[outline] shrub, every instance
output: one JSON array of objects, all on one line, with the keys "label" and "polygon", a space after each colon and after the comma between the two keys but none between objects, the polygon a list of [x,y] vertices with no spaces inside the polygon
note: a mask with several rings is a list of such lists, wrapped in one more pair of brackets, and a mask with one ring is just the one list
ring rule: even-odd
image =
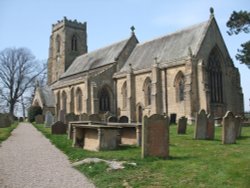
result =
[{"label": "shrub", "polygon": [[28,111],[28,121],[30,122],[34,122],[35,121],[35,117],[38,115],[42,114],[42,110],[40,106],[31,106]]}]

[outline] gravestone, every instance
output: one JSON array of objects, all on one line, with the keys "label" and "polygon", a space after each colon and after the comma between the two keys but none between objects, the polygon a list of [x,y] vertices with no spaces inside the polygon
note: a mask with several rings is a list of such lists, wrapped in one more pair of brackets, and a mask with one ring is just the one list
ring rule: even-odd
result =
[{"label": "gravestone", "polygon": [[52,123],[51,129],[51,133],[54,134],[66,134],[67,126],[67,125],[60,121],[55,122],[53,125]]},{"label": "gravestone", "polygon": [[232,112],[228,111],[227,112],[223,118],[222,125],[222,143],[225,144],[235,144],[236,142],[236,137],[235,122],[235,118]]},{"label": "gravestone", "polygon": [[172,124],[176,124],[176,118],[177,114],[175,113],[171,113],[170,116],[170,126]]},{"label": "gravestone", "polygon": [[241,121],[242,121],[240,116],[236,116],[235,119],[235,124],[236,134],[236,138],[240,138],[241,136],[241,132],[242,126]]},{"label": "gravestone", "polygon": [[35,120],[36,124],[43,124],[44,123],[44,119],[43,115],[40,114],[35,116]]},{"label": "gravestone", "polygon": [[84,113],[83,113],[79,115],[79,120],[82,121],[88,121],[89,119],[88,114]]},{"label": "gravestone", "polygon": [[91,121],[100,122],[101,120],[100,116],[97,114],[93,114],[89,115],[89,121]]},{"label": "gravestone", "polygon": [[128,119],[129,120],[127,116],[121,116],[119,119],[119,123],[128,123]]},{"label": "gravestone", "polygon": [[187,120],[188,119],[184,116],[182,116],[182,117],[178,119],[177,128],[177,134],[186,134]]},{"label": "gravestone", "polygon": [[207,119],[207,139],[210,140],[214,140],[215,126],[214,121],[214,117],[210,114],[208,114]]},{"label": "gravestone", "polygon": [[72,112],[73,113],[66,114],[65,118],[66,124],[71,121],[79,121],[79,116],[75,114]]},{"label": "gravestone", "polygon": [[110,122],[117,122],[118,121],[117,117],[113,116],[111,116],[107,118],[107,121]]},{"label": "gravestone", "polygon": [[167,158],[169,157],[169,124],[168,117],[164,117],[163,115],[155,114],[149,117],[145,116],[144,118],[142,130],[142,158],[144,158],[148,156],[158,157]]},{"label": "gravestone", "polygon": [[53,125],[54,119],[54,118],[51,112],[49,111],[47,111],[45,117],[45,127],[51,127],[52,123]]},{"label": "gravestone", "polygon": [[207,135],[207,116],[205,110],[202,109],[196,116],[195,129],[195,133],[194,138],[197,139],[206,139]]},{"label": "gravestone", "polygon": [[59,121],[64,122],[65,122],[65,116],[66,112],[65,109],[63,109],[59,111]]},{"label": "gravestone", "polygon": [[8,114],[1,114],[0,112],[0,128],[10,127],[11,125],[11,120]]}]

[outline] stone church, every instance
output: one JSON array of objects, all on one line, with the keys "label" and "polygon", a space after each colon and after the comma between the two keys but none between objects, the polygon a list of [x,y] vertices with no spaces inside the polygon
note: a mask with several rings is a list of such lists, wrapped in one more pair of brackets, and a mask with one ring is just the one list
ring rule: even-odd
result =
[{"label": "stone church", "polygon": [[240,73],[233,63],[212,12],[210,18],[206,21],[167,35],[140,44],[131,26],[131,34],[126,39],[88,53],[87,38],[87,24],[69,20],[65,16],[62,21],[52,25],[52,33],[50,37],[50,43],[48,65],[48,85],[46,89],[38,88],[33,101],[33,105],[37,105],[50,110],[57,116],[62,108],[68,113],[83,114],[102,114],[109,112],[117,117],[127,116],[130,122],[141,122],[144,115],[161,114],[166,114],[172,119],[186,116],[189,120],[193,120],[196,114],[201,108],[217,117],[222,117],[228,109],[235,114],[243,114],[243,95],[240,80]]}]

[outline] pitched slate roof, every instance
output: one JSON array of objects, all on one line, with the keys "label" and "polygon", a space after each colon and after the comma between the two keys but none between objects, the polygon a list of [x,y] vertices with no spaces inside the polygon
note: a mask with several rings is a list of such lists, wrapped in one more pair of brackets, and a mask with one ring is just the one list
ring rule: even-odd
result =
[{"label": "pitched slate roof", "polygon": [[137,45],[120,72],[124,72],[128,70],[130,63],[134,70],[138,70],[151,67],[154,62],[154,58],[157,57],[157,61],[161,63],[162,62],[168,62],[188,56],[190,47],[194,55],[197,53],[200,47],[202,41],[206,33],[210,20],[205,22],[201,23],[180,31],[144,43],[138,44]]},{"label": "pitched slate roof", "polygon": [[47,107],[54,107],[55,105],[55,100],[53,92],[49,86],[42,86],[44,87],[39,87],[37,88],[41,98],[43,105]]},{"label": "pitched slate roof", "polygon": [[122,51],[126,45],[130,38],[125,40],[124,40],[111,45],[94,51],[80,56],[75,59],[71,65],[64,74],[62,74],[61,78],[73,75],[79,73],[83,72],[99,67],[112,63],[116,60],[114,59],[117,58]]}]

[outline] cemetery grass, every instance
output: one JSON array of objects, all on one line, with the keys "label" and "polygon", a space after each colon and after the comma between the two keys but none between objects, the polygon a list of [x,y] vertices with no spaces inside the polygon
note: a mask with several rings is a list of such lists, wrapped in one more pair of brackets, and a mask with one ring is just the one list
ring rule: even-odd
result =
[{"label": "cemetery grass", "polygon": [[237,144],[225,145],[221,145],[221,128],[216,126],[215,140],[211,141],[207,140],[193,140],[193,132],[194,126],[188,126],[187,134],[183,135],[176,135],[176,125],[170,126],[170,157],[167,161],[159,158],[151,158],[141,159],[141,151],[139,147],[131,146],[122,146],[119,150],[111,151],[107,151],[93,152],[71,147],[72,141],[67,139],[67,135],[51,135],[50,128],[44,128],[43,125],[35,125],[51,142],[64,152],[69,158],[71,162],[80,160],[91,157],[113,160],[135,162],[137,166],[125,165],[125,169],[119,170],[108,170],[106,163],[101,163],[80,165],[76,167],[79,171],[83,173],[94,182],[96,186],[101,188],[106,187],[149,187],[214,187],[249,187],[250,183],[250,131],[250,127],[243,127],[242,132],[242,137],[237,140]]},{"label": "cemetery grass", "polygon": [[11,134],[12,131],[17,127],[18,123],[19,122],[15,122],[13,123],[12,123],[10,127],[0,128],[0,143],[7,139]]}]

